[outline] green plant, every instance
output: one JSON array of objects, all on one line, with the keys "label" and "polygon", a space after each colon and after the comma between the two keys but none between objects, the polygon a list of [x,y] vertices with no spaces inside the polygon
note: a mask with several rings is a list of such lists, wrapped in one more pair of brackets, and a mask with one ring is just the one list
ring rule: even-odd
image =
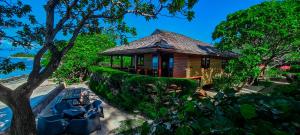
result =
[{"label": "green plant", "polygon": [[[130,74],[125,72],[109,68],[97,67],[95,66],[90,68],[90,70],[93,74],[90,80],[90,88],[96,93],[103,97],[108,99],[112,103],[128,111],[133,112],[136,110],[148,117],[154,119],[158,117],[165,116],[168,111],[166,108],[168,108],[174,105],[173,102],[174,99],[181,100],[186,98],[194,93],[197,87],[196,81],[185,79],[172,78],[158,77],[154,77],[139,75]],[[171,85],[175,85],[182,90],[179,91],[168,91]]]},{"label": "green plant", "polygon": [[[98,53],[102,51],[115,46],[115,42],[113,37],[109,35],[101,34],[91,34],[93,35],[87,34],[89,35],[80,35],[77,39],[75,44],[71,50],[63,57],[62,62],[62,63],[54,73],[52,77],[54,77],[55,80],[59,82],[63,82],[63,81],[69,84],[76,83],[85,80],[90,73],[88,69],[88,67],[99,64],[100,62],[104,61],[106,57],[98,55]],[[45,66],[50,61],[51,53],[48,53],[46,57],[43,62]],[[61,48],[65,47],[67,43],[65,42],[57,42],[60,44],[60,48]]]},{"label": "green plant", "polygon": [[239,53],[239,55],[237,59],[230,60],[228,65],[225,71],[231,75],[232,79],[236,80],[236,84],[242,83],[240,88],[248,82],[252,85],[254,81],[265,69],[265,67],[259,69],[259,65],[270,66],[279,65],[283,61],[290,61],[299,60],[300,53],[299,49],[300,45],[299,41],[300,25],[295,25],[300,23],[300,19],[299,0],[275,0],[273,1],[267,1],[244,10],[241,10],[227,16],[226,20],[221,22],[215,29],[212,36],[216,43],[217,48],[224,51],[235,51]]}]

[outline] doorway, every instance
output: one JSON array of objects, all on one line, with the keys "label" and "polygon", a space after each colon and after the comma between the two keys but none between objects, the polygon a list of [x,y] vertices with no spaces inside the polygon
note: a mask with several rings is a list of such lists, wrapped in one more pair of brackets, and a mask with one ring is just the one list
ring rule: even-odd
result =
[{"label": "doorway", "polygon": [[161,66],[160,66],[162,71],[161,76],[164,77],[173,77],[173,71],[174,61],[173,54],[162,54],[161,57]]}]

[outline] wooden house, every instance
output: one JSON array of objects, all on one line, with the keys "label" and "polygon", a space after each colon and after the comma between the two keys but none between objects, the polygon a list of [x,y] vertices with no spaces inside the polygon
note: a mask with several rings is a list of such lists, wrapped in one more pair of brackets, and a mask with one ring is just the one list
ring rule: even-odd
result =
[{"label": "wooden house", "polygon": [[[163,77],[189,78],[198,79],[202,78],[205,82],[204,83],[208,84],[212,82],[212,77],[217,74],[222,73],[228,59],[232,58],[236,56],[234,53],[230,52],[225,53],[218,50],[211,45],[202,42],[177,33],[160,30],[155,30],[151,35],[132,42],[128,44],[115,47],[102,52],[103,55],[111,56],[111,65],[112,67],[115,56],[122,60],[120,60],[118,68],[129,72],[148,75]],[[131,58],[131,62],[130,66],[125,67],[123,63],[123,57],[127,56]]]}]

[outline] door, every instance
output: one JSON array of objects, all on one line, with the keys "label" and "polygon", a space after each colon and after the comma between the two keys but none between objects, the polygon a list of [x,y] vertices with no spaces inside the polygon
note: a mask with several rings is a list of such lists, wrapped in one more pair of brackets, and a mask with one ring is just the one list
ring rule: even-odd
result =
[{"label": "door", "polygon": [[162,77],[172,77],[173,75],[173,71],[174,59],[172,54],[162,54],[161,57],[161,61],[162,59],[161,63],[161,67],[162,73],[161,72]]}]

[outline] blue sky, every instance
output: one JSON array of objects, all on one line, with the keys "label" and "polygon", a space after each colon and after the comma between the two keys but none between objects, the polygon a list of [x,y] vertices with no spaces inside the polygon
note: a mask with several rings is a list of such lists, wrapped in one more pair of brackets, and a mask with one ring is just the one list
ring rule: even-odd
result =
[{"label": "blue sky", "polygon": [[[138,35],[134,38],[129,39],[129,41],[141,38],[151,34],[155,29],[161,29],[174,32],[180,33],[188,36],[208,43],[212,43],[211,35],[216,25],[220,23],[221,21],[225,19],[228,14],[233,13],[239,10],[245,9],[249,7],[263,2],[263,0],[199,0],[199,2],[195,5],[194,10],[196,13],[196,17],[190,22],[185,19],[172,18],[168,17],[162,16],[155,20],[147,21],[142,17],[137,17],[134,15],[130,15],[126,16],[125,20],[127,24],[131,26],[136,27]],[[36,15],[37,19],[44,23],[45,20],[45,13],[42,6],[46,3],[47,0],[35,0],[34,2],[31,0],[24,0],[26,4],[30,2],[32,6],[33,13]]]},{"label": "blue sky", "polygon": [[208,43],[212,43],[211,35],[217,25],[223,20],[225,20],[227,15],[235,12],[263,2],[263,0],[199,0],[199,2],[195,5],[194,10],[196,13],[196,17],[190,22],[185,19],[171,18],[162,16],[156,20],[152,20],[148,22],[144,19],[140,17],[130,16],[126,17],[126,22],[130,25],[136,27],[138,33],[137,38],[145,37],[145,36],[149,35],[157,28],[161,29],[175,32],[183,34],[188,36]]}]

